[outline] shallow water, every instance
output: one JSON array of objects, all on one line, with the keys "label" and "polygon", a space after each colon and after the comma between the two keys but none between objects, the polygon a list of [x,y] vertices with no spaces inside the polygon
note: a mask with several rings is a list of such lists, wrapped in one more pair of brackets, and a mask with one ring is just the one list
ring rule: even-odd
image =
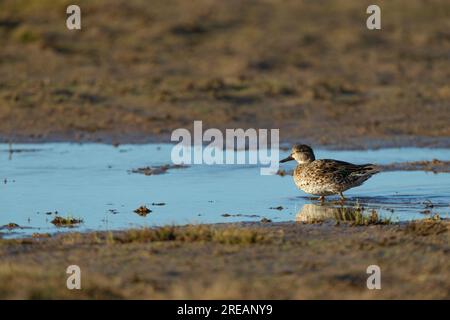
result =
[{"label": "shallow water", "polygon": [[[141,167],[169,164],[172,145],[164,144],[110,146],[101,144],[86,144],[50,143],[14,145],[14,149],[21,152],[8,153],[8,145],[0,144],[0,226],[12,223],[20,225],[22,229],[0,230],[4,237],[26,236],[36,232],[47,232],[101,230],[113,230],[144,226],[155,226],[171,224],[207,223],[243,221],[260,221],[263,217],[276,221],[290,221],[301,220],[302,215],[325,213],[332,204],[321,207],[302,192],[297,190],[290,176],[262,176],[257,165],[193,165],[187,168],[169,170],[166,174],[149,176],[133,173],[129,170]],[[357,202],[365,207],[377,209],[381,215],[390,217],[394,220],[404,221],[428,217],[420,211],[425,210],[425,203],[431,201],[434,206],[431,211],[445,217],[450,213],[450,175],[446,173],[436,174],[418,171],[384,172],[371,178],[362,186],[345,192],[350,204]],[[316,150],[316,158],[332,158],[359,163],[369,162],[383,164],[394,162],[439,159],[447,161],[450,157],[450,149],[431,149],[406,148],[368,151],[338,151]],[[56,212],[61,216],[70,216],[83,219],[84,223],[75,228],[57,228],[49,222],[56,216],[46,212]],[[143,218],[132,211],[141,205],[145,205],[153,211]],[[294,162],[281,166],[287,169],[294,167]],[[166,203],[162,206],[155,206],[151,203]],[[280,157],[286,156],[288,152],[281,152]],[[269,209],[282,206],[282,210]]]}]

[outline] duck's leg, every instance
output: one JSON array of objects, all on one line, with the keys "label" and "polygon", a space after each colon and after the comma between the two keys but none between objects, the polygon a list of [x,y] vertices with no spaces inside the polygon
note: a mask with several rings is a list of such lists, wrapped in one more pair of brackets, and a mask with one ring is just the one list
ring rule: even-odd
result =
[{"label": "duck's leg", "polygon": [[319,197],[318,199],[322,204],[325,200],[325,197],[323,195]]},{"label": "duck's leg", "polygon": [[345,201],[346,199],[343,194],[342,192],[339,192],[340,197],[341,201]]}]

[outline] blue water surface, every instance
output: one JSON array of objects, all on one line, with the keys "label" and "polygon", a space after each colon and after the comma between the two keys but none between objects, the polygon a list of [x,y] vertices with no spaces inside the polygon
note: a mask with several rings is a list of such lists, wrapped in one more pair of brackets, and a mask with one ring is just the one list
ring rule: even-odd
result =
[{"label": "blue water surface", "polygon": [[[0,144],[0,226],[12,223],[20,225],[23,229],[1,230],[4,236],[27,236],[37,232],[50,232],[127,229],[133,227],[244,221],[259,221],[264,217],[275,221],[294,221],[304,205],[317,203],[296,188],[290,176],[261,175],[259,165],[192,165],[186,168],[168,170],[166,174],[148,176],[129,172],[134,168],[171,164],[170,156],[173,144],[121,145],[117,147],[101,144],[47,143],[43,144],[19,144],[12,146],[17,152],[9,154],[7,144]],[[431,211],[445,217],[450,211],[450,173],[437,174],[419,171],[382,172],[368,180],[363,186],[346,191],[346,196],[353,202],[357,201],[365,206],[377,209],[381,215],[388,215],[395,220],[404,221],[427,217],[423,213],[428,202],[433,204]],[[358,163],[384,163],[439,159],[447,161],[450,157],[450,149],[401,148],[366,151],[342,151],[316,150],[316,158],[331,158]],[[61,216],[70,216],[83,219],[83,223],[74,229],[57,228],[50,222],[55,216],[55,210]],[[145,217],[139,216],[133,210],[144,204],[153,211]],[[287,162],[282,168],[291,169],[296,164]],[[166,203],[162,206],[151,205],[154,203]],[[282,210],[270,209],[282,205]],[[280,157],[287,156],[287,152],[281,152]]]}]

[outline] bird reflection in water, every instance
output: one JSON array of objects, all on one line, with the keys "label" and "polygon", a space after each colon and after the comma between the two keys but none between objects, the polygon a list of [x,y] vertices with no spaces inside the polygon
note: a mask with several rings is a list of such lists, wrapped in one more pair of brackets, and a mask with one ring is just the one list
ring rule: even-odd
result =
[{"label": "bird reflection in water", "polygon": [[319,205],[313,204],[309,203],[311,204],[306,204],[300,209],[296,215],[296,221],[299,222],[311,223],[327,221],[327,220],[336,221],[345,221],[352,222],[358,220],[362,215],[363,208],[359,207],[338,207]]}]

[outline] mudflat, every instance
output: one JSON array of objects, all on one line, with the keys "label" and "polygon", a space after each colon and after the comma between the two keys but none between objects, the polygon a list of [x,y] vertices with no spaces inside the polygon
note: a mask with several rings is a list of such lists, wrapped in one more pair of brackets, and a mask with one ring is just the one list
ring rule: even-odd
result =
[{"label": "mudflat", "polygon": [[[444,220],[426,219],[410,223],[355,226],[345,223],[255,223],[223,224],[130,230],[121,232],[72,233],[50,237],[36,234],[32,239],[0,240],[0,298],[81,298],[222,299],[295,299],[313,298],[328,299],[426,299],[450,299],[449,221]],[[68,290],[66,286],[66,267],[74,264],[81,268],[81,290]],[[381,290],[369,290],[366,285],[369,275],[366,271],[369,265],[378,265],[381,270]]]},{"label": "mudflat", "polygon": [[450,146],[449,68],[450,32],[448,14],[450,5],[449,1],[390,1],[382,4],[382,29],[374,31],[366,28],[368,1],[329,1],[325,4],[314,1],[190,1],[178,0],[149,3],[145,1],[116,1],[98,0],[81,2],[82,31],[70,31],[65,27],[67,1],[7,0],[0,3],[0,122],[1,141],[88,141],[121,142],[168,141],[173,128],[191,128],[193,120],[202,120],[205,127],[226,128],[279,128],[282,140],[349,148],[388,146]]}]

